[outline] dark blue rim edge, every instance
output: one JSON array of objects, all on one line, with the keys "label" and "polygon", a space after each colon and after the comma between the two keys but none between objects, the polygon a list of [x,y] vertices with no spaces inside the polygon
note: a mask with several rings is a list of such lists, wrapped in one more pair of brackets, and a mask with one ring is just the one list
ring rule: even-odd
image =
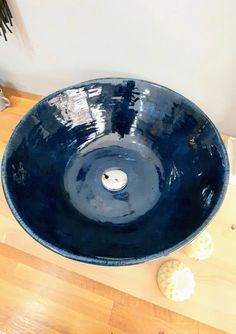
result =
[{"label": "dark blue rim edge", "polygon": [[[190,242],[201,232],[205,229],[220,207],[223,201],[228,186],[229,178],[229,162],[225,146],[217,129],[209,118],[196,104],[189,100],[187,98],[171,89],[153,82],[145,80],[131,78],[117,77],[103,77],[81,82],[81,83],[69,86],[50,94],[37,103],[25,114],[15,128],[6,146],[2,161],[1,175],[3,191],[9,206],[14,216],[23,229],[35,240],[45,247],[64,257],[74,260],[86,263],[107,266],[118,266],[133,265],[157,259],[161,257],[167,256],[181,248]],[[211,213],[201,226],[189,236],[174,246],[164,251],[154,254],[138,258],[114,259],[102,257],[90,257],[75,255],[64,250],[54,246],[36,235],[25,223],[16,210],[13,202],[7,188],[7,179],[6,166],[8,153],[11,145],[21,126],[27,119],[31,112],[40,104],[65,90],[78,88],[86,84],[93,83],[102,80],[117,80],[132,80],[146,83],[171,91],[187,100],[190,105],[196,110],[202,114],[211,125],[221,145],[223,154],[222,159],[225,166],[225,171],[223,181],[224,183],[217,202]]]}]

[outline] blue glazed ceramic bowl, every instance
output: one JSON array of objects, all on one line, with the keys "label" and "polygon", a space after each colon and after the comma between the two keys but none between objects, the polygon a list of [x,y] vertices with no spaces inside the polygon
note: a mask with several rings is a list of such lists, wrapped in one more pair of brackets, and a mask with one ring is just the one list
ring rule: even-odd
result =
[{"label": "blue glazed ceramic bowl", "polygon": [[46,247],[66,257],[85,262],[103,265],[123,265],[134,264],[167,255],[189,242],[205,227],[218,209],[223,199],[228,181],[228,163],[226,151],[215,126],[199,108],[184,97],[169,89],[150,82],[123,78],[105,78],[85,82],[59,91],[48,96],[31,109],[15,129],[6,149],[2,166],[2,178],[5,195],[11,210],[22,227],[34,238]]}]

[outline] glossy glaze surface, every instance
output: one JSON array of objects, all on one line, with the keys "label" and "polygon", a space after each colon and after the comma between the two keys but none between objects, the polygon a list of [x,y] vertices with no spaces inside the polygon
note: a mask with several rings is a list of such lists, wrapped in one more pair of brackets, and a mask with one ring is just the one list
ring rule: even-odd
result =
[{"label": "glossy glaze surface", "polygon": [[[5,153],[2,167],[3,185],[6,197],[13,212],[20,224],[37,240],[47,247],[67,257],[91,263],[107,265],[122,265],[138,263],[157,257],[163,256],[187,243],[205,227],[222,202],[228,179],[228,161],[224,146],[214,125],[198,107],[182,96],[164,87],[146,81],[118,78],[107,78],[90,81],[67,88],[50,95],[36,105],[23,119],[15,130],[10,140]],[[105,188],[102,182],[104,172],[110,169],[120,169],[127,175],[128,181],[125,187],[117,191],[111,191]]]}]

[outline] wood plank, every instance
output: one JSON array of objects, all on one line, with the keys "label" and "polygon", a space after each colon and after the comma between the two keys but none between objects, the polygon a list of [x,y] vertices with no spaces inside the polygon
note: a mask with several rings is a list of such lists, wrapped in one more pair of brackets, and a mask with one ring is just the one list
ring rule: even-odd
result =
[{"label": "wood plank", "polygon": [[1,288],[0,293],[1,303],[1,307],[0,311],[3,325],[1,326],[3,330],[11,332],[12,327],[17,329],[18,333],[29,333],[35,325],[35,321],[38,327],[36,332],[41,333],[40,329],[41,324],[61,333],[77,333],[80,331],[83,333],[97,333],[102,334],[107,332],[110,330],[109,325],[101,320],[94,319],[94,313],[87,315],[81,313],[81,309],[76,310],[63,304],[61,304],[56,300],[50,300],[42,296],[38,293],[32,292],[31,289],[25,289],[14,286],[8,282],[0,279]]},{"label": "wood plank", "polygon": [[136,334],[154,334],[158,333],[173,334],[198,334],[198,323],[193,321],[186,321],[186,317],[181,321],[180,322],[173,320],[169,317],[168,321],[163,321],[160,317],[156,316],[152,316],[148,314],[143,310],[139,310],[135,308],[130,309],[130,308],[121,304],[115,303],[113,308],[111,317],[110,324],[121,329],[125,331],[129,331]]},{"label": "wood plank", "polygon": [[[108,267],[99,267],[76,262],[62,257],[41,246],[23,231],[15,221],[6,203],[2,190],[0,190],[0,240],[9,245],[47,261],[48,265],[53,264],[57,266],[82,275],[117,289],[111,292],[102,289],[103,293],[114,294],[114,299],[118,290],[176,312],[207,324],[232,333],[236,331],[236,258],[231,255],[235,253],[236,243],[236,231],[231,228],[235,222],[236,212],[236,186],[230,185],[223,205],[208,228],[214,239],[215,250],[211,258],[206,261],[197,262],[186,257],[182,250],[170,256],[183,261],[190,266],[197,279],[197,285],[195,293],[190,300],[182,303],[174,303],[169,301],[161,295],[156,283],[156,273],[158,268],[166,258],[135,266],[114,268]],[[14,127],[27,110],[36,103],[37,98],[29,100],[14,95],[12,90],[10,98],[12,106],[0,114],[0,157],[1,157],[6,144]],[[90,281],[90,289],[95,284]],[[119,298],[125,298],[119,296],[117,303],[121,302]]]},{"label": "wood plank", "polygon": [[[78,274],[74,273],[48,262],[4,244],[0,244],[0,259],[1,263],[0,280],[0,330],[9,333],[25,334],[38,333],[50,334],[63,333],[84,333],[131,334],[135,333],[196,334],[208,334],[212,333],[223,334],[223,332],[211,328],[183,316],[146,302],[91,280]],[[200,333],[199,328],[203,328]]]},{"label": "wood plank", "polygon": [[181,315],[166,310],[164,314],[165,314],[165,320],[163,320],[163,312],[160,317],[159,311],[154,316],[147,312],[146,312],[144,308],[140,309],[134,308],[131,309],[125,305],[123,305],[115,302],[112,312],[110,323],[112,325],[126,331],[137,334],[157,334],[207,334],[222,334],[222,331],[216,329],[187,318]]},{"label": "wood plank", "polygon": [[6,87],[1,88],[3,89],[4,94],[7,98],[16,97],[21,97],[25,99],[31,100],[35,100],[37,102],[43,98],[43,96],[38,94],[31,93],[18,90],[18,89]]}]

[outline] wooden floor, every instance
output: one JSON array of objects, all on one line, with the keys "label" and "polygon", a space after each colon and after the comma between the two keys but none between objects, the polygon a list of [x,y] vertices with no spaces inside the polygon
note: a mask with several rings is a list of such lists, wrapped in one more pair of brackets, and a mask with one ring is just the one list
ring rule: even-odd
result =
[{"label": "wooden floor", "polygon": [[92,280],[71,272],[58,266],[18,250],[0,242],[0,334],[6,334],[82,334],[123,334],[127,333],[138,334],[219,334],[224,332],[212,328],[190,319],[146,302]]}]

